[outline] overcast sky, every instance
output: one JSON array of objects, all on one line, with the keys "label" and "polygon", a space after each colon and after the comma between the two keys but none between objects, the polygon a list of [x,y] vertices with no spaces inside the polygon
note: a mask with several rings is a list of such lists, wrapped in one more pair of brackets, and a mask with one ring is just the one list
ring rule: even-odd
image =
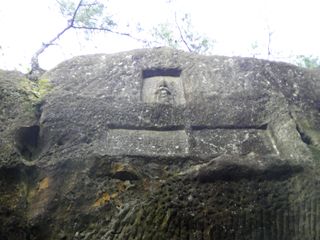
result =
[{"label": "overcast sky", "polygon": [[[129,23],[133,26],[136,22],[140,22],[142,26],[147,29],[159,23],[173,20],[174,8],[178,14],[190,13],[195,30],[208,36],[216,41],[213,54],[249,56],[253,56],[252,44],[257,43],[258,47],[256,51],[262,59],[267,57],[268,32],[273,32],[271,40],[271,49],[275,59],[283,60],[294,55],[315,55],[320,56],[320,34],[319,30],[320,16],[320,0],[314,0],[196,0],[177,0],[171,5],[167,4],[165,0],[109,0],[107,5],[115,18],[123,24]],[[28,64],[33,53],[45,42],[49,40],[66,25],[66,20],[60,15],[54,0],[0,0],[0,27],[1,31],[0,44],[1,48],[0,55],[0,68],[27,71]],[[91,41],[83,41],[81,34],[71,31],[61,38],[56,45],[49,48],[40,58],[40,63],[44,68],[49,69],[66,59],[76,55],[101,52],[112,53],[142,47],[140,43],[124,37],[115,36],[111,34],[106,35],[96,34]]]}]

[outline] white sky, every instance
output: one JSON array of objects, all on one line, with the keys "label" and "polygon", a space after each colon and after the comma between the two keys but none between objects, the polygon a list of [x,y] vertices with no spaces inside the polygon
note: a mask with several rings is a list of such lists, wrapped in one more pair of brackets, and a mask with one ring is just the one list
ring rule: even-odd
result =
[{"label": "white sky", "polygon": [[[289,57],[302,54],[320,56],[320,34],[319,30],[320,16],[320,0],[203,0],[177,0],[174,4],[168,5],[165,0],[110,0],[107,4],[114,17],[124,24],[140,22],[143,28],[150,28],[154,25],[168,21],[173,21],[174,9],[178,10],[178,16],[189,12],[195,30],[208,36],[216,41],[214,54],[252,56],[253,52],[251,47],[254,42],[259,43],[256,53],[260,53],[259,57],[267,58],[268,27],[273,33],[270,46],[275,60],[285,60]],[[32,55],[42,44],[55,36],[66,24],[66,20],[60,16],[54,0],[0,0],[0,27],[1,31],[0,44],[0,69],[17,69],[25,72]],[[60,62],[75,55],[102,52],[110,53],[143,47],[142,45],[130,39],[109,34],[95,34],[91,41],[84,41],[81,34],[71,31],[61,38],[56,45],[47,49],[40,59],[40,65],[48,70]]]}]

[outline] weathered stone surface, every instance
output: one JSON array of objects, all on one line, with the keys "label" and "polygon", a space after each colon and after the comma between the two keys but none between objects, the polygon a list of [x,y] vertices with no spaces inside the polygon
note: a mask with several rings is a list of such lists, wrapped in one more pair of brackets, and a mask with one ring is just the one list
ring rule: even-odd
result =
[{"label": "weathered stone surface", "polygon": [[[35,98],[41,86],[26,80],[18,73],[4,72],[0,79],[1,99],[1,118],[4,122],[1,127],[0,192],[0,220],[6,219],[0,230],[0,239],[218,239],[310,240],[320,238],[319,185],[320,139],[320,73],[299,68],[289,64],[246,58],[210,57],[187,53],[166,48],[158,48],[133,51],[110,55],[101,54],[77,57],[62,63],[41,77],[50,83],[50,92]],[[25,104],[31,107],[22,110]]]},{"label": "weathered stone surface", "polygon": [[107,138],[105,149],[101,154],[123,155],[142,156],[140,155],[149,156],[179,156],[188,155],[189,153],[188,137],[185,131],[181,130],[173,131],[165,131],[143,130],[112,129],[110,129]]}]

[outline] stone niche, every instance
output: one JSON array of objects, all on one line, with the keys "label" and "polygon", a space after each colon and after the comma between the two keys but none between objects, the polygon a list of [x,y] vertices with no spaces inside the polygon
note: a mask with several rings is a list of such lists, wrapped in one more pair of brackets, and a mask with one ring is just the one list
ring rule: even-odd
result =
[{"label": "stone niche", "polygon": [[180,77],[181,70],[177,69],[150,69],[143,71],[143,83],[141,93],[141,100],[146,103],[154,103],[176,105],[183,105],[186,103],[183,83]]}]

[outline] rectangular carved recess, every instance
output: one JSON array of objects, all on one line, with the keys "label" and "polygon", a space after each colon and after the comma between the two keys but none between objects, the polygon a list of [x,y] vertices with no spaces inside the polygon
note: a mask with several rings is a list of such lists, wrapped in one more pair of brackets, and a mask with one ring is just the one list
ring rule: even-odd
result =
[{"label": "rectangular carved recess", "polygon": [[199,129],[191,131],[191,136],[193,140],[193,145],[191,153],[195,155],[200,155],[211,156],[224,153],[231,154],[244,155],[253,152],[264,155],[271,154],[276,154],[272,141],[267,133],[264,129],[248,128],[214,128],[208,129]]},{"label": "rectangular carved recess", "polygon": [[107,151],[113,155],[120,155],[153,156],[183,156],[189,154],[189,147],[187,133],[183,130],[166,131],[144,130],[115,129],[114,129],[110,129],[108,134],[107,143]]},{"label": "rectangular carved recess", "polygon": [[224,130],[247,130],[251,129],[256,130],[266,130],[268,129],[268,125],[266,122],[265,124],[261,124],[241,125],[235,125],[237,124],[231,125],[233,124],[225,125],[210,126],[202,125],[197,125],[191,126],[193,131],[206,130],[213,130],[217,129]]},{"label": "rectangular carved recess", "polygon": [[153,69],[147,69],[142,72],[143,79],[143,83],[141,93],[141,101],[148,103],[155,103],[173,105],[182,105],[186,102],[185,98],[184,87],[182,81],[180,77],[181,73],[181,69],[171,68],[155,68]]},{"label": "rectangular carved recess", "polygon": [[106,149],[108,154],[115,155],[142,156],[161,156],[165,157],[184,156],[201,156],[205,157],[214,156],[225,153],[232,154],[246,154],[253,152],[264,155],[269,154],[276,154],[272,142],[264,130],[250,129],[210,129],[194,130],[189,133],[182,129],[178,130],[148,129],[128,129],[121,128],[117,129],[109,129],[107,140]]},{"label": "rectangular carved recess", "polygon": [[181,125],[167,125],[163,126],[159,125],[149,126],[142,126],[128,125],[130,124],[125,125],[113,124],[108,124],[108,129],[112,130],[114,129],[133,130],[140,130],[159,131],[175,131],[184,130],[185,128],[185,126]]},{"label": "rectangular carved recess", "polygon": [[182,71],[180,70],[182,69],[174,68],[153,68],[149,69],[143,70],[142,74],[144,79],[147,78],[159,76],[167,76],[176,77],[180,77]]}]

